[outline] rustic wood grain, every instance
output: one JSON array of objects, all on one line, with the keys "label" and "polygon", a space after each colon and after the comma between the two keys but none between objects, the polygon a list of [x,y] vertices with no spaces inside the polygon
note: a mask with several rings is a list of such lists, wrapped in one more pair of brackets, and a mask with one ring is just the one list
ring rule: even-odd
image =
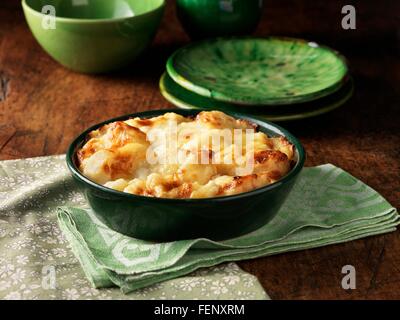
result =
[{"label": "rustic wood grain", "polygon": [[[267,2],[262,22],[257,31],[258,35],[282,35],[308,38],[336,48],[346,55],[350,62],[356,85],[355,95],[345,106],[327,115],[305,121],[283,124],[301,139],[308,153],[307,165],[332,163],[348,171],[378,191],[396,207],[400,205],[399,171],[400,147],[399,97],[400,69],[399,49],[400,37],[399,2],[388,0],[354,2],[357,12],[357,30],[341,30],[341,11],[344,1],[317,1],[281,0]],[[116,73],[99,76],[89,76],[74,73],[62,67],[47,56],[33,38],[23,18],[19,0],[0,1],[0,160],[64,153],[72,138],[88,126],[111,117],[143,110],[172,107],[161,96],[158,89],[158,80],[163,71],[166,58],[176,49],[189,41],[176,19],[173,5],[170,1],[162,24],[155,41],[149,51],[132,66]],[[239,263],[245,270],[256,275],[273,299],[400,299],[400,240],[398,231],[390,234],[322,248],[278,255]],[[344,291],[341,287],[341,267],[346,264],[355,265],[357,272],[357,290]]]}]

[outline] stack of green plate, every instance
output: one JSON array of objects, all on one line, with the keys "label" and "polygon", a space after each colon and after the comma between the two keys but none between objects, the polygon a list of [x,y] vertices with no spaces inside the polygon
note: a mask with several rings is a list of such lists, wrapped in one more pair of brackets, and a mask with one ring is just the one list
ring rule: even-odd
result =
[{"label": "stack of green plate", "polygon": [[193,43],[176,51],[167,61],[167,70],[160,79],[161,92],[166,99],[180,108],[231,111],[242,112],[260,116],[272,121],[283,121],[301,119],[325,113],[342,105],[352,96],[353,85],[345,59],[334,50],[305,40],[269,37],[271,38],[220,38]]}]

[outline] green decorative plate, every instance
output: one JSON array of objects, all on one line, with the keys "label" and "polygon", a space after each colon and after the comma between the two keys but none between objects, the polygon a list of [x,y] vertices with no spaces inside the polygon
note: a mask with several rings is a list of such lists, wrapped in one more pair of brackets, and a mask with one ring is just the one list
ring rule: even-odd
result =
[{"label": "green decorative plate", "polygon": [[176,51],[167,61],[167,73],[181,86],[200,95],[216,100],[245,105],[275,105],[296,103],[314,100],[330,94],[338,90],[348,78],[348,69],[345,59],[338,53],[329,48],[305,40],[269,37],[271,38],[221,38],[207,40],[190,44]]},{"label": "green decorative plate", "polygon": [[[344,104],[352,95],[354,86],[351,78],[342,88],[335,93],[329,96],[311,102],[301,103],[294,107],[294,105],[280,106],[280,108],[269,108],[267,112],[263,107],[262,111],[259,107],[248,107],[245,111],[250,114],[261,117],[274,122],[297,120],[311,117],[323,114],[333,110]],[[201,96],[186,89],[177,84],[167,73],[164,73],[160,80],[160,90],[163,96],[170,102],[176,106],[183,109],[190,109],[217,110],[235,112],[243,112],[243,107]]]}]

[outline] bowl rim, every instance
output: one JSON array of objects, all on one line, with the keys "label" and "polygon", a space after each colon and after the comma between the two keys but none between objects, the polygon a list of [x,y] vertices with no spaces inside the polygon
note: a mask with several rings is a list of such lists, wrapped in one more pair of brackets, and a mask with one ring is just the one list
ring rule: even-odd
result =
[{"label": "bowl rim", "polygon": [[[124,21],[130,19],[136,18],[152,14],[154,12],[165,9],[166,4],[166,0],[160,0],[161,4],[153,9],[149,11],[134,16],[128,17],[106,18],[98,19],[85,19],[75,18],[63,17],[55,16],[56,21],[70,23],[83,23],[87,24],[96,23],[112,23]],[[44,15],[43,13],[38,11],[29,5],[26,0],[21,0],[22,8],[29,11],[35,15]]]},{"label": "bowl rim", "polygon": [[263,193],[277,188],[296,177],[303,168],[306,156],[304,148],[298,139],[285,129],[280,126],[261,118],[240,113],[234,112],[223,112],[236,118],[248,120],[260,126],[270,130],[287,138],[291,143],[295,145],[297,156],[297,160],[294,166],[284,177],[273,183],[253,190],[237,194],[219,197],[197,198],[167,198],[143,196],[120,191],[106,187],[91,180],[82,174],[76,165],[74,159],[77,147],[82,143],[90,132],[106,124],[116,121],[120,121],[135,117],[149,117],[158,116],[168,112],[174,112],[185,116],[196,114],[203,111],[211,111],[209,110],[195,110],[173,109],[157,109],[147,111],[128,114],[109,119],[91,126],[78,135],[72,142],[68,148],[66,156],[67,167],[75,178],[95,189],[117,196],[132,200],[138,200],[162,203],[204,203],[205,201],[218,203],[230,200],[239,199]]}]

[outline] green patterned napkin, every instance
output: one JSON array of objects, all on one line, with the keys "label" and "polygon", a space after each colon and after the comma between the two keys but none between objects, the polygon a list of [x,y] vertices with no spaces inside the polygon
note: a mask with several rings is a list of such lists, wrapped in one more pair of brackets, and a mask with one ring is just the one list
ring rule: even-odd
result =
[{"label": "green patterned napkin", "polygon": [[375,191],[344,171],[332,165],[328,164],[303,170],[288,199],[275,218],[265,226],[247,235],[221,242],[216,242],[205,239],[200,239],[161,243],[152,243],[131,238],[112,231],[100,222],[89,208],[81,208],[63,207],[58,209],[58,217],[61,228],[72,245],[73,250],[79,259],[86,274],[95,287],[118,285],[125,293],[170,279],[182,276],[202,267],[209,267],[228,261],[236,261],[285,252],[310,248],[348,241],[368,236],[394,231],[399,223],[399,216],[396,210]]},{"label": "green patterned napkin", "polygon": [[[172,299],[268,299],[256,278],[242,271],[233,263],[200,269],[188,275],[193,270],[227,261],[239,260],[337,243],[372,235],[393,231],[398,223],[398,213],[379,194],[342,170],[330,165],[304,169],[288,200],[275,218],[266,226],[248,235],[218,243],[206,240],[185,241],[156,245],[125,237],[106,228],[94,218],[81,194],[77,190],[65,166],[64,155],[0,162],[0,298],[17,299]],[[95,289],[91,287],[90,282],[98,287],[119,286],[126,292],[143,287],[125,295],[115,288]],[[48,278],[54,268],[55,274],[55,287],[48,286]],[[59,222],[66,236],[59,229],[55,213],[57,206],[64,206],[58,210]],[[67,245],[69,241],[79,261],[72,254]]]},{"label": "green patterned napkin", "polygon": [[[205,269],[200,269],[186,276],[162,282],[125,294],[118,288],[104,288],[100,290],[94,288],[85,275],[79,262],[71,251],[67,240],[59,229],[56,212],[57,206],[80,207],[86,206],[86,202],[78,191],[65,165],[65,156],[53,156],[19,160],[0,161],[0,299],[205,299],[268,299],[267,295],[255,277],[243,271],[234,262]],[[108,286],[112,284],[103,268],[91,269],[95,265],[90,259],[87,251],[82,250],[79,259],[84,263],[83,267],[89,279],[93,279],[98,286]],[[75,244],[71,238],[73,247],[78,248]],[[81,241],[80,246],[85,244]]]}]

